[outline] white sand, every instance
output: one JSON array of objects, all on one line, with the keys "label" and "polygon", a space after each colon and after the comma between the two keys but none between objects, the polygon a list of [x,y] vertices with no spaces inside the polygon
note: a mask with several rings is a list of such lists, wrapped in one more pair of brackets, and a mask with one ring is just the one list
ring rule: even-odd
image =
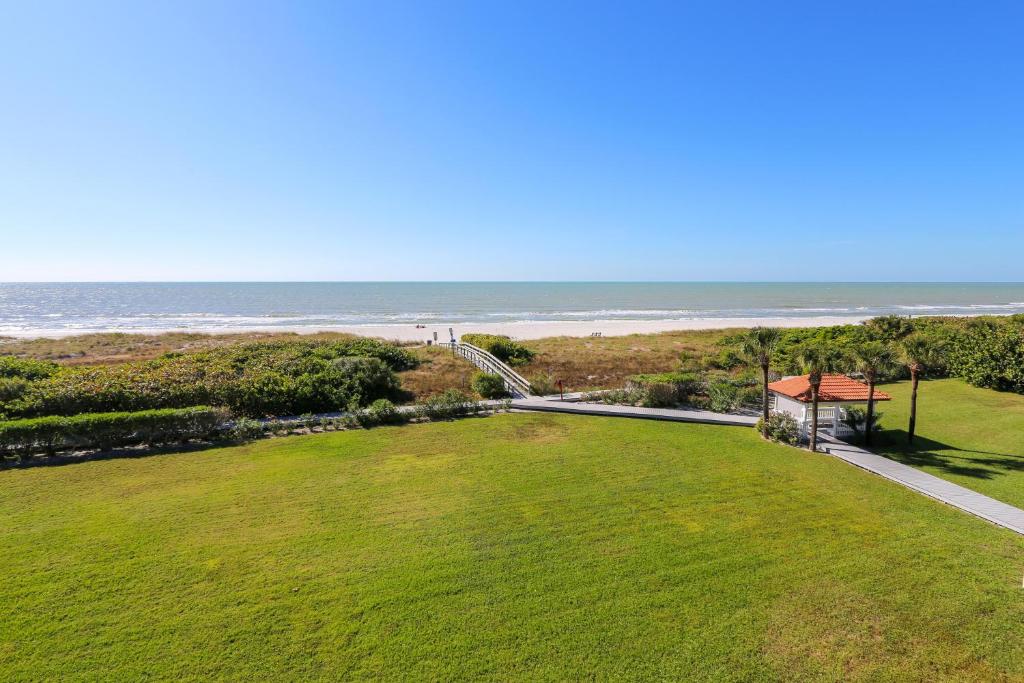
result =
[{"label": "white sand", "polygon": [[19,337],[46,337],[55,338],[102,332],[125,332],[143,334],[157,334],[174,331],[219,334],[260,331],[271,332],[296,332],[302,334],[321,332],[340,332],[407,342],[432,340],[435,331],[439,341],[449,341],[448,328],[453,327],[456,337],[464,333],[475,332],[507,335],[515,339],[534,339],[558,336],[588,337],[598,331],[604,336],[620,336],[632,334],[645,334],[681,330],[696,330],[752,327],[759,325],[779,327],[812,327],[858,323],[867,317],[780,317],[775,318],[708,318],[681,320],[614,320],[592,321],[527,321],[503,323],[473,323],[433,324],[417,329],[414,324],[390,325],[350,325],[315,327],[276,327],[177,329],[60,329],[19,332],[4,332],[0,334]]}]

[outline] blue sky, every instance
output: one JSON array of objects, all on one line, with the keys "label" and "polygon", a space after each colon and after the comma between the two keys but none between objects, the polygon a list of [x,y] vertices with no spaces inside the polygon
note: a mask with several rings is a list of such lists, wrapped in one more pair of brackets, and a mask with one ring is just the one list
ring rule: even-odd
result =
[{"label": "blue sky", "polygon": [[1024,280],[1024,2],[671,2],[667,3],[373,2],[9,3],[0,6],[0,280]]}]

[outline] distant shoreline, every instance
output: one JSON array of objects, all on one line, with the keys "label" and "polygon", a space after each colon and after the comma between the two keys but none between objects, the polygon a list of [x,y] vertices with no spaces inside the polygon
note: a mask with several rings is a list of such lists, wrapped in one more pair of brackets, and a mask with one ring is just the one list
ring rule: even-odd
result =
[{"label": "distant shoreline", "polygon": [[603,336],[622,336],[634,334],[648,334],[674,331],[709,330],[766,326],[796,328],[857,324],[873,316],[824,316],[820,317],[755,317],[699,318],[680,320],[591,320],[433,323],[419,329],[413,324],[294,326],[268,326],[181,328],[138,328],[68,329],[64,328],[3,332],[0,336],[22,339],[41,338],[62,338],[92,334],[119,333],[147,335],[170,333],[210,334],[281,333],[315,334],[324,332],[343,333],[407,342],[433,340],[436,331],[438,341],[449,341],[449,328],[453,329],[456,337],[471,332],[499,334],[525,340],[564,336],[573,337],[589,337],[597,333]]}]

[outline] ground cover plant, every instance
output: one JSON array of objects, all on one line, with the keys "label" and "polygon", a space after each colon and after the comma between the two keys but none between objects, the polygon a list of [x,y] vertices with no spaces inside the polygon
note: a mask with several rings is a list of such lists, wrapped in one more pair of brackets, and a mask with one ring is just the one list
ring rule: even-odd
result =
[{"label": "ground cover plant", "polygon": [[566,416],[513,414],[483,419],[275,439],[194,453],[0,472],[0,667],[6,680],[150,679],[479,679],[869,680],[992,680],[1024,677],[1024,597],[1020,589],[1022,538],[826,456],[764,442],[753,429]]},{"label": "ground cover plant", "polygon": [[940,379],[920,382],[916,436],[913,446],[907,444],[906,434],[910,399],[910,382],[902,382],[884,385],[880,389],[892,395],[892,400],[883,404],[885,414],[881,421],[882,431],[876,438],[875,450],[892,458],[1024,509],[1024,395],[975,387],[957,379]]}]

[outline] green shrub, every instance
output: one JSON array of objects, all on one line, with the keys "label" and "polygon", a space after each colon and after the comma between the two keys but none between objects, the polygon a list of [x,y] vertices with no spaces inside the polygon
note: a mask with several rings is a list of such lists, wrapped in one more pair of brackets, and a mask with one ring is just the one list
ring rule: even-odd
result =
[{"label": "green shrub", "polygon": [[228,416],[226,411],[203,406],[186,408],[114,413],[90,413],[71,416],[52,416],[0,422],[0,453],[19,456],[41,453],[51,454],[65,450],[101,450],[142,444],[159,445],[214,437]]},{"label": "green shrub", "polygon": [[61,367],[55,363],[27,358],[20,358],[13,356],[0,356],[0,378],[19,378],[30,381],[46,378],[55,373]]},{"label": "green shrub", "polygon": [[501,375],[494,373],[478,372],[473,378],[472,383],[472,387],[475,392],[486,399],[497,399],[507,397],[509,393],[506,388],[504,380]]},{"label": "green shrub", "polygon": [[[1024,393],[1024,327],[1010,321],[977,320],[970,322],[952,336],[947,358],[949,373],[964,379],[975,386]],[[934,368],[927,368],[929,376],[937,376]]]},{"label": "green shrub", "polygon": [[382,398],[374,401],[366,411],[366,415],[376,424],[398,424],[404,422],[404,415],[390,400]]},{"label": "green shrub", "polygon": [[233,439],[239,441],[248,441],[260,438],[265,434],[265,426],[260,421],[245,417],[241,417],[235,420],[231,428],[230,434]]},{"label": "green shrub", "polygon": [[417,407],[418,414],[422,417],[434,420],[445,420],[478,412],[479,405],[462,392],[455,389],[450,389],[440,394],[429,398]]},{"label": "green shrub", "polygon": [[20,398],[26,393],[30,385],[29,380],[21,377],[0,377],[0,405]]},{"label": "green shrub", "polygon": [[643,386],[641,393],[641,405],[645,407],[671,407],[678,404],[677,393],[674,385],[666,383],[650,383]]},{"label": "green shrub", "polygon": [[582,397],[584,401],[589,402],[602,403],[612,405],[632,405],[634,406],[642,404],[645,398],[645,394],[643,390],[635,387],[628,387],[626,388],[607,391],[595,392],[586,394]]},{"label": "green shrub", "polygon": [[[853,407],[845,408],[841,421],[857,435],[863,434],[867,420],[866,410],[861,408]],[[872,433],[881,431],[881,419],[884,413],[876,411],[873,416],[872,425]]]},{"label": "green shrub", "polygon": [[[774,412],[769,414],[767,434],[769,439],[782,443],[793,445],[797,444],[799,440],[799,428],[795,419],[791,415],[784,413]],[[764,429],[764,423],[763,418],[758,420],[756,427],[757,433],[763,433]]]},{"label": "green shrub", "polygon": [[708,388],[709,408],[715,412],[729,412],[739,407],[740,395],[740,388],[728,381],[722,380],[716,380],[709,383]]},{"label": "green shrub", "polygon": [[626,388],[632,390],[636,390],[644,394],[646,398],[640,400],[644,405],[659,406],[666,406],[686,402],[690,396],[702,390],[704,383],[700,376],[696,373],[690,372],[668,372],[664,373],[641,374],[628,377]]},{"label": "green shrub", "polygon": [[461,335],[461,341],[478,347],[490,353],[502,361],[513,367],[528,364],[535,356],[531,350],[503,335],[472,333]]},{"label": "green shrub", "polygon": [[747,385],[739,387],[738,391],[737,402],[739,406],[751,408],[758,408],[762,406],[763,398],[762,387],[755,385]]}]

